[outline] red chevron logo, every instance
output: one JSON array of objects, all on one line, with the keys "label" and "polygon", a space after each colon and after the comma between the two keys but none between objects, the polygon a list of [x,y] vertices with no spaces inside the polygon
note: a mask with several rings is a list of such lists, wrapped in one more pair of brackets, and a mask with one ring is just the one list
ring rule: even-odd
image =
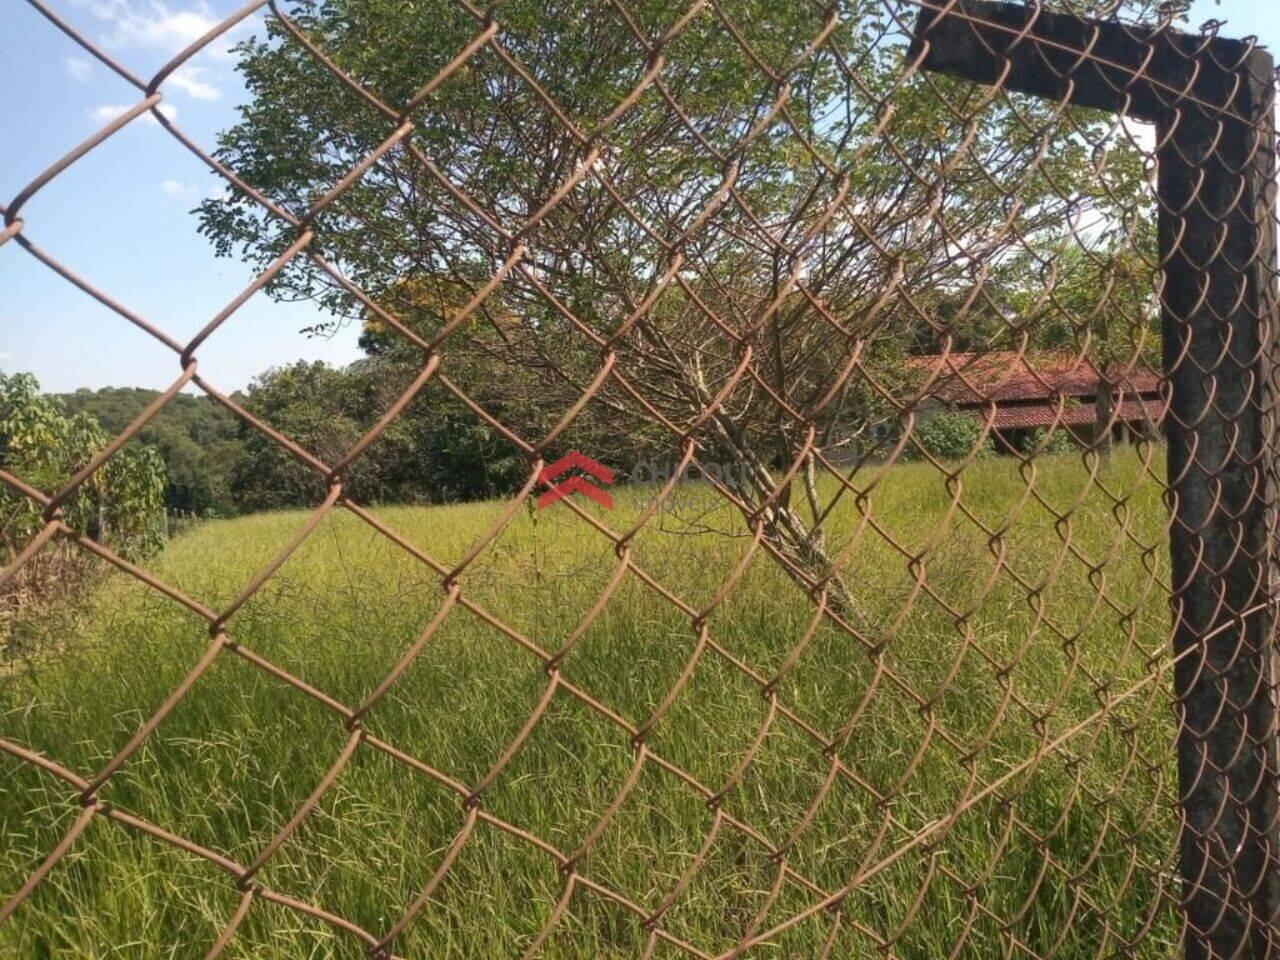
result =
[{"label": "red chevron logo", "polygon": [[559,482],[557,480],[575,467],[606,485],[611,485],[615,475],[608,468],[575,450],[541,470],[538,479],[540,483],[549,485],[549,489],[539,496],[537,503],[539,510],[575,493],[581,493],[609,510],[614,504],[610,495],[582,476],[574,474]]}]

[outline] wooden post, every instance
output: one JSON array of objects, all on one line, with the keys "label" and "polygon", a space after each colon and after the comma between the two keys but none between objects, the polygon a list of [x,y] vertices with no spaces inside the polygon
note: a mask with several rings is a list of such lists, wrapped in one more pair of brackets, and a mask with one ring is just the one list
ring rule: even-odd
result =
[{"label": "wooden post", "polygon": [[1276,335],[1274,70],[1271,55],[1244,42],[1096,21],[1006,2],[925,0],[910,53],[927,69],[1053,100],[1125,114],[1157,125],[1159,240],[1163,266],[1162,321],[1164,372],[1172,392],[1166,421],[1173,599],[1178,768],[1182,822],[1179,845],[1187,958],[1280,958],[1280,834],[1277,830],[1277,742],[1274,626],[1274,398],[1269,359]]}]

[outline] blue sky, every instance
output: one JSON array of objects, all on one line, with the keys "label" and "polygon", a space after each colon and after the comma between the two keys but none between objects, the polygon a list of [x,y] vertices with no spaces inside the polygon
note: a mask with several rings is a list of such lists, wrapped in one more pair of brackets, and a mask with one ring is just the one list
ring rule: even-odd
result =
[{"label": "blue sky", "polygon": [[[57,178],[24,207],[25,233],[32,241],[122,303],[182,341],[196,332],[249,282],[253,273],[237,260],[214,258],[209,242],[197,235],[191,209],[221,183],[156,123],[144,117],[132,123]],[[176,355],[92,300],[11,243],[0,249],[0,369],[34,371],[46,389],[59,391],[107,385],[164,386],[179,373]],[[83,52],[22,0],[0,0],[0,117],[7,149],[0,151],[0,195],[7,201],[44,167],[138,98],[138,92]],[[350,328],[331,340],[309,339],[297,332],[319,316],[308,304],[278,304],[259,294],[230,319],[199,351],[200,371],[225,390],[241,387],[264,368],[304,356],[344,364],[360,355]],[[52,7],[144,79],[241,1],[51,0]],[[165,100],[176,124],[203,146],[211,146],[218,130],[231,124],[243,93],[227,41],[202,54],[164,85]],[[237,40],[261,23],[255,19],[232,36]]]},{"label": "blue sky", "polygon": [[[215,259],[207,242],[196,234],[191,208],[221,184],[155,122],[136,120],[41,191],[23,210],[27,236],[66,265],[181,341],[197,331],[251,279],[251,271],[235,260]],[[167,349],[87,297],[10,242],[0,249],[0,369],[34,371],[46,389],[59,391],[108,385],[163,387],[178,374],[177,358]],[[43,168],[138,98],[135,90],[94,61],[22,0],[0,0],[0,124],[6,147],[0,151],[0,195],[6,203]],[[137,74],[145,77],[241,3],[237,0],[50,0],[52,7]],[[265,368],[302,357],[344,364],[360,355],[351,327],[330,339],[308,339],[297,332],[319,317],[308,304],[275,304],[260,294],[243,307],[199,351],[201,373],[223,389],[240,388]],[[235,118],[235,106],[244,96],[228,46],[258,26],[255,18],[194,60],[165,84],[165,100],[176,124],[205,147]],[[1193,26],[1210,17],[1227,21],[1226,35],[1255,34],[1274,50],[1280,50],[1280,24],[1274,0],[1199,0],[1192,13]]]}]

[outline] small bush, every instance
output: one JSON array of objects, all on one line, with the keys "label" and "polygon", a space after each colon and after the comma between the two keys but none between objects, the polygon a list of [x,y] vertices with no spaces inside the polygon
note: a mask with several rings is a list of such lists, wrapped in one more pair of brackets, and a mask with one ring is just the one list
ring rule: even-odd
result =
[{"label": "small bush", "polygon": [[943,460],[960,460],[966,458],[977,447],[979,457],[990,455],[993,451],[992,438],[983,436],[983,423],[975,417],[952,411],[945,411],[936,414],[915,427],[914,437],[920,448],[936,459]]},{"label": "small bush", "polygon": [[1079,444],[1067,429],[1060,427],[1051,432],[1045,428],[1037,428],[1026,435],[1020,447],[1020,452],[1030,455],[1061,454],[1074,452],[1079,448]]}]

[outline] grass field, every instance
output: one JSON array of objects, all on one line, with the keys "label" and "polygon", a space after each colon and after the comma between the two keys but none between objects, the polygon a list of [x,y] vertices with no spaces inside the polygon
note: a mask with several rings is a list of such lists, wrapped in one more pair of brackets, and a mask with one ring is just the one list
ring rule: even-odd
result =
[{"label": "grass field", "polygon": [[[964,472],[959,511],[936,468],[914,464],[854,480],[873,489],[862,507],[846,496],[829,521],[833,546],[856,534],[847,573],[865,643],[824,624],[777,684],[778,700],[827,737],[855,719],[836,753],[857,778],[837,777],[817,808],[807,809],[831,769],[820,748],[789,719],[779,715],[722,808],[776,845],[795,835],[786,863],[827,892],[930,830],[930,838],[870,873],[841,905],[788,928],[750,957],[872,957],[880,939],[895,957],[1108,956],[1143,934],[1128,956],[1173,956],[1177,938],[1170,860],[1175,825],[1168,681],[1159,675],[1113,705],[1106,719],[1081,724],[1163,664],[1168,628],[1165,516],[1158,477],[1129,449],[1104,466],[1095,485],[1077,456],[1046,458],[1034,472],[1036,499],[1012,460],[983,460]],[[334,713],[225,649],[157,731],[102,789],[103,800],[249,865],[342,752],[348,731]],[[208,627],[172,602],[116,574],[80,606],[43,624],[45,653],[0,677],[2,735],[92,776],[206,651]],[[438,576],[348,513],[336,511],[227,626],[231,638],[349,706],[366,698],[444,602]],[[237,907],[236,881],[214,865],[99,817],[0,933],[0,957],[202,957]],[[467,817],[457,794],[363,743],[309,817],[256,877],[264,886],[331,911],[380,936],[419,894]],[[549,681],[539,662],[501,632],[459,606],[364,722],[369,732],[467,785],[479,782],[534,709]],[[526,950],[565,887],[553,859],[532,845],[481,821],[427,904],[394,943],[400,957],[506,957]],[[542,720],[484,794],[482,808],[567,852],[577,849],[625,782],[636,755],[624,731],[558,690]],[[538,513],[522,510],[463,577],[466,596],[546,649],[557,650],[594,603],[618,564],[610,544],[560,505]],[[690,617],[631,574],[561,665],[562,676],[637,725],[664,699],[698,642]],[[653,911],[685,872],[718,818],[691,786],[650,760],[577,872]],[[699,869],[661,919],[662,930],[711,956],[731,949],[747,929],[767,930],[821,898],[787,874],[780,886],[769,851],[722,821]],[[716,790],[735,770],[768,713],[759,688],[712,649],[646,740],[648,749]],[[211,608],[227,603],[304,521],[304,513],[279,513],[206,524],[173,542],[149,567]],[[710,637],[763,678],[778,671],[814,616],[812,604],[761,551],[708,622]],[[739,521],[722,509],[690,525],[675,517],[655,518],[633,542],[635,562],[696,610],[709,603],[750,544]],[[73,789],[34,768],[0,756],[0,900],[17,889],[79,813]],[[359,938],[258,898],[223,956],[262,959],[366,956]],[[647,934],[633,914],[581,885],[540,953],[549,957],[640,957]],[[456,562],[501,510],[500,503],[435,508],[381,507],[377,516],[442,563]],[[647,492],[631,489],[603,520],[623,530]],[[939,824],[981,785],[1004,777],[1004,786]],[[1019,767],[1046,738],[1070,734],[1030,769]],[[652,957],[689,955],[660,940]],[[994,541],[965,512],[1002,530]]]}]

